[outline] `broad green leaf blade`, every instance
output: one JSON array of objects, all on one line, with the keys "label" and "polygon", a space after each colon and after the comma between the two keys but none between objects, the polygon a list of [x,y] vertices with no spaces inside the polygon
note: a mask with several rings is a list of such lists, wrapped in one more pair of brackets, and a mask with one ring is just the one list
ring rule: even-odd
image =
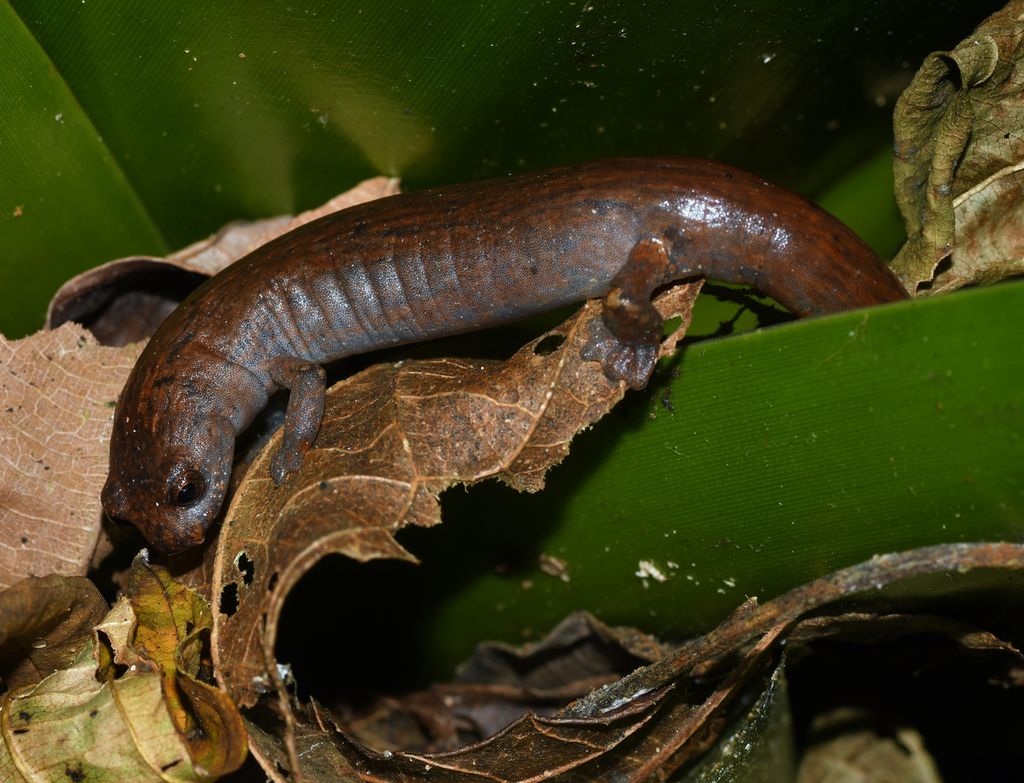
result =
[{"label": "broad green leaf blade", "polygon": [[[953,44],[990,10],[956,0],[934,15],[923,0],[900,7],[851,1],[808,7],[794,0],[760,0],[725,9],[719,2],[569,3],[455,0],[446,4],[393,0],[371,4],[332,0],[303,6],[276,0],[256,6],[241,0],[212,4],[189,0],[169,5],[13,0],[0,15],[0,39],[32,57],[5,56],[0,142],[22,174],[0,173],[0,276],[24,294],[0,313],[0,332],[13,339],[41,324],[48,296],[73,273],[124,254],[161,252],[161,236],[172,250],[210,234],[228,221],[311,208],[373,173],[400,174],[407,189],[456,182],[604,156],[669,154],[714,157],[808,192],[816,192],[891,138],[891,106],[915,66],[932,49]],[[85,134],[77,147],[58,134],[58,128]],[[868,208],[891,197],[886,193],[864,201]]]},{"label": "broad green leaf blade", "polygon": [[[1024,522],[1024,419],[1024,363],[1008,325],[1024,305],[1024,282],[927,301],[917,301],[818,319],[689,346],[678,362],[678,378],[655,377],[648,392],[633,395],[591,432],[578,437],[566,462],[551,473],[547,491],[524,497],[492,484],[442,496],[445,523],[440,531],[410,531],[401,540],[422,562],[423,576],[403,570],[403,579],[426,580],[435,598],[411,597],[410,615],[422,620],[429,646],[443,668],[466,653],[479,638],[515,640],[541,633],[575,608],[588,609],[610,624],[632,624],[657,634],[680,637],[711,627],[750,595],[764,601],[823,574],[883,553],[944,542],[1018,539]],[[565,561],[567,582],[537,567],[540,553]],[[481,564],[475,570],[456,566],[466,558]]]},{"label": "broad green leaf blade", "polygon": [[129,253],[164,253],[167,249],[144,206],[126,180],[96,128],[35,39],[8,4],[0,4],[0,154],[0,291],[4,291],[0,333],[17,337],[42,327],[46,304],[61,283],[82,270]]},{"label": "broad green leaf blade", "polygon": [[891,143],[887,141],[859,165],[831,183],[816,200],[819,205],[845,222],[884,259],[892,259],[906,240],[906,233],[895,200],[887,196],[893,192],[892,152]]}]

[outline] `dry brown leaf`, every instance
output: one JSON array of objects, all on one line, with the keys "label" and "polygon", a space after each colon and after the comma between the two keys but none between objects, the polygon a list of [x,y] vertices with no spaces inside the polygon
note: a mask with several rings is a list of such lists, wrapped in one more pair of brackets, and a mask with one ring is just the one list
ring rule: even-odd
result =
[{"label": "dry brown leaf", "polygon": [[[686,644],[668,656],[595,691],[546,718],[527,715],[485,741],[445,753],[373,752],[357,744],[320,706],[298,707],[287,696],[278,700],[278,712],[259,711],[259,755],[267,773],[276,781],[326,780],[323,770],[349,770],[369,780],[402,782],[420,778],[427,772],[440,781],[475,780],[481,768],[495,781],[518,783],[542,780],[556,773],[575,783],[612,779],[640,783],[651,775],[668,776],[704,753],[724,729],[723,710],[772,657],[770,653],[801,615],[841,599],[908,578],[949,571],[962,574],[976,568],[1024,569],[1024,546],[1008,544],[952,544],[878,557],[819,579],[762,606],[750,599],[714,631]],[[909,632],[944,633],[970,649],[1011,655],[1010,664],[1021,656],[1011,645],[955,622],[924,617],[918,622],[904,618],[846,615],[824,621],[812,620],[795,626],[794,636],[805,641],[856,628],[861,641],[878,641]],[[307,767],[306,753],[317,747],[315,767]],[[611,715],[626,722],[620,725],[606,722]]]},{"label": "dry brown leaf", "polygon": [[90,641],[93,627],[108,612],[108,606],[93,583],[84,577],[63,577],[55,574],[44,577],[29,577],[0,592],[0,677],[8,689],[14,689],[38,682],[59,669],[67,668]]},{"label": "dry brown leaf", "polygon": [[734,703],[728,713],[720,713],[713,722],[709,721],[703,729],[703,742],[698,736],[689,741],[647,780],[677,780],[689,783],[719,783],[745,781],[793,781],[796,771],[796,751],[793,740],[793,719],[786,676],[787,654],[782,653],[769,677],[757,677],[745,689],[741,703]]},{"label": "dry brown leaf", "polygon": [[451,684],[434,684],[429,690],[401,697],[381,697],[372,707],[345,721],[347,731],[363,744],[375,750],[413,750],[426,753],[449,750],[490,737],[528,713],[547,718],[569,701],[585,696],[593,689],[611,684],[625,674],[665,656],[671,649],[633,628],[609,628],[585,611],[576,611],[562,622],[542,640],[519,647],[501,643],[481,643],[472,658],[460,665]]},{"label": "dry brown leaf", "polygon": [[479,644],[473,656],[457,668],[454,682],[461,685],[480,684],[510,686],[528,692],[540,694],[563,689],[566,683],[588,682],[593,678],[615,673],[626,674],[639,666],[664,658],[672,649],[634,628],[610,628],[585,611],[579,610],[561,622],[542,640],[517,647],[501,642],[486,642]]},{"label": "dry brown leaf", "polygon": [[882,615],[862,613],[847,613],[836,616],[822,616],[801,621],[786,635],[789,642],[799,642],[825,638],[845,639],[861,643],[874,643],[893,639],[912,634],[934,634],[944,636],[968,650],[985,651],[1001,650],[1020,657],[1021,653],[1011,644],[988,632],[971,625],[944,617],[922,614],[906,615],[898,614]]},{"label": "dry brown leaf", "polygon": [[[325,767],[356,771],[366,780],[408,783],[429,774],[430,779],[448,782],[477,780],[482,772],[497,783],[533,783],[559,774],[558,779],[575,783],[610,780],[639,783],[655,772],[661,778],[709,748],[724,725],[718,714],[764,662],[781,626],[747,651],[732,673],[716,687],[701,689],[703,695],[694,695],[689,687],[666,687],[656,691],[624,694],[599,715],[581,719],[560,714],[544,717],[527,714],[485,740],[446,753],[376,752],[360,746],[316,703],[299,712],[295,738],[304,782],[331,780],[319,771]],[[273,779],[281,783],[292,779],[282,737],[283,724],[271,722],[270,731],[255,727],[252,733],[260,735],[260,761]],[[613,632],[587,616],[585,622],[570,620],[555,633],[562,635],[591,628],[597,648],[616,635],[627,645],[636,632]],[[307,763],[307,753],[315,747],[320,761],[315,767]],[[538,653],[547,643],[559,647],[559,640],[552,638],[530,648]],[[519,660],[530,658],[530,650],[520,650]],[[601,690],[607,694],[618,687],[613,684]],[[571,644],[564,654],[571,658]]]},{"label": "dry brown leaf", "polygon": [[[441,781],[479,781],[482,773],[493,783],[526,783],[543,780],[602,756],[632,736],[654,717],[670,688],[640,695],[598,717],[584,721],[526,715],[488,739],[447,753],[429,754],[378,752],[370,750],[355,742],[339,728],[330,715],[315,703],[301,712],[295,745],[304,749],[320,746],[319,768],[354,769],[363,780],[388,781],[392,783],[420,781],[429,773],[429,779]],[[293,767],[282,752],[283,740],[263,730],[261,738],[261,763],[264,752],[272,764],[263,766],[273,780],[282,781],[296,779],[287,770]],[[305,753],[302,757],[302,777],[305,782],[334,780],[307,767]]]},{"label": "dry brown leaf", "polygon": [[[272,653],[280,610],[292,586],[322,557],[337,552],[361,561],[383,557],[413,559],[392,537],[404,525],[432,526],[441,520],[437,497],[444,488],[497,476],[515,488],[533,491],[541,488],[545,471],[566,456],[572,436],[604,415],[624,394],[625,384],[608,380],[599,363],[582,359],[579,352],[588,339],[591,322],[600,317],[600,305],[593,301],[566,323],[524,347],[508,362],[441,360],[375,366],[332,387],[318,438],[299,469],[277,488],[269,476],[269,462],[278,445],[279,433],[254,462],[230,506],[217,543],[214,591],[222,609],[215,613],[213,648],[219,680],[238,703],[249,707],[278,680]],[[662,347],[669,353],[689,322],[689,313],[700,282],[671,289],[655,302],[667,318],[679,314],[685,322]],[[555,350],[537,349],[561,341]],[[230,613],[223,607],[237,603]]]},{"label": "dry brown leaf", "polygon": [[894,116],[894,170],[897,199],[908,230],[908,241],[891,266],[910,291],[932,294],[974,284],[992,282],[1024,273],[1024,114],[1022,57],[1024,53],[1024,2],[1017,0],[984,21],[974,33],[950,52],[935,52],[926,59],[911,85],[898,100]]},{"label": "dry brown leaf", "polygon": [[0,338],[0,455],[0,587],[6,587],[27,576],[51,574],[84,575],[97,543],[102,517],[98,494],[106,477],[110,430],[114,403],[136,358],[135,349],[116,350],[99,346],[90,334],[77,325],[68,324],[52,332],[43,332],[15,342]]},{"label": "dry brown leaf", "polygon": [[[295,727],[294,744],[302,760],[302,783],[363,783],[363,779],[347,760],[338,752],[333,743],[325,741],[325,729],[313,716],[311,720],[304,720]],[[275,722],[271,715],[261,714],[260,718],[271,725],[266,728],[251,718],[246,717],[246,726],[250,739],[250,749],[269,779],[275,783],[293,783],[294,779],[289,770],[288,755],[279,732],[281,725],[279,721]]]},{"label": "dry brown leaf", "polygon": [[[944,572],[965,573],[973,569],[988,568],[1024,569],[1024,545],[1005,543],[979,543],[975,544],[944,544],[898,553],[876,556],[865,562],[823,577],[793,590],[763,605],[749,602],[736,611],[712,632],[684,646],[674,654],[626,677],[617,684],[634,691],[655,689],[676,681],[679,676],[705,664],[711,663],[728,651],[738,649],[749,640],[762,635],[781,624],[790,624],[802,615],[844,597],[877,588],[903,579]],[[581,717],[598,713],[618,697],[599,692],[572,705],[568,711]]]}]

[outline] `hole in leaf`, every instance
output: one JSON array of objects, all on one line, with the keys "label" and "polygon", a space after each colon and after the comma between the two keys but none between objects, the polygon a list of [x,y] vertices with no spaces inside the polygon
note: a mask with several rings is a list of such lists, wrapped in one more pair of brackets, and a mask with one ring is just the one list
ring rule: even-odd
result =
[{"label": "hole in leaf", "polygon": [[228,617],[232,616],[237,612],[239,604],[238,591],[237,583],[230,583],[223,588],[220,598],[220,612]]},{"label": "hole in leaf", "polygon": [[930,290],[933,286],[934,280],[940,276],[949,272],[953,266],[953,260],[951,256],[947,256],[938,262],[932,275],[932,279],[923,281],[917,285],[917,292]]},{"label": "hole in leaf", "polygon": [[565,342],[565,337],[561,335],[549,335],[540,341],[534,348],[534,354],[541,356],[547,356],[552,354]]},{"label": "hole in leaf", "polygon": [[240,552],[235,559],[235,563],[236,567],[242,576],[245,586],[250,586],[253,581],[255,569],[255,563],[247,556],[245,552]]}]

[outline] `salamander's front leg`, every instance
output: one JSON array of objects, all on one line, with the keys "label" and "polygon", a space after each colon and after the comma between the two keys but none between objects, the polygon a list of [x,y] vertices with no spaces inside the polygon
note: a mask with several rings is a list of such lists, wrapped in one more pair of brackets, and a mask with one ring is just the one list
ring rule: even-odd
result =
[{"label": "salamander's front leg", "polygon": [[589,340],[582,352],[584,358],[602,362],[606,376],[615,380],[625,380],[632,388],[641,388],[646,385],[654,366],[663,329],[663,319],[650,300],[653,289],[667,279],[671,265],[664,242],[656,237],[641,241],[633,247],[625,264],[612,280],[604,298],[604,320],[592,322]]},{"label": "salamander's front leg", "polygon": [[288,473],[298,470],[302,463],[305,454],[316,438],[323,416],[326,395],[325,372],[321,366],[292,357],[276,356],[269,361],[270,378],[278,385],[290,390],[286,413],[282,447],[272,456],[270,471],[275,483],[280,485]]}]

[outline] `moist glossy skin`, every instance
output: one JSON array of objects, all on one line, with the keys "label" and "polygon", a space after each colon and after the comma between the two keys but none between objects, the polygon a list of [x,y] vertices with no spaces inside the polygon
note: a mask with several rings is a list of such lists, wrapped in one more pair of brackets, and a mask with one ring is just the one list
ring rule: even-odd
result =
[{"label": "moist glossy skin", "polygon": [[651,372],[662,323],[649,301],[652,288],[671,280],[702,275],[721,281],[753,285],[803,317],[906,299],[906,291],[866,245],[843,224],[798,195],[725,165],[694,159],[616,159],[569,166],[517,176],[400,195],[362,205],[316,220],[256,250],[197,288],[161,326],[138,361],[118,401],[111,444],[110,473],[101,499],[109,515],[136,524],[154,547],[169,554],[199,544],[220,509],[231,471],[234,441],[279,388],[290,388],[284,444],[272,461],[271,473],[278,483],[299,467],[320,426],[325,394],[321,364],[351,354],[478,329],[532,316],[569,303],[604,295],[607,318],[593,331],[583,357],[602,362],[608,375],[642,388]]}]

